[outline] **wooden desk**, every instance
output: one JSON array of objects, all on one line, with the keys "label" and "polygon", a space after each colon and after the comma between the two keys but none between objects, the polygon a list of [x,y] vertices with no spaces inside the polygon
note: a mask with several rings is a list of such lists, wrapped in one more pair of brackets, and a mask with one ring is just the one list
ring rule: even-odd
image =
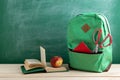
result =
[{"label": "wooden desk", "polygon": [[70,70],[69,72],[65,72],[51,73],[40,73],[28,74],[26,75],[22,74],[21,69],[20,71],[20,66],[23,64],[0,64],[0,80],[120,80],[120,65],[118,64],[113,64],[110,70],[109,71],[109,72],[98,73],[94,73],[88,72],[78,71]]}]

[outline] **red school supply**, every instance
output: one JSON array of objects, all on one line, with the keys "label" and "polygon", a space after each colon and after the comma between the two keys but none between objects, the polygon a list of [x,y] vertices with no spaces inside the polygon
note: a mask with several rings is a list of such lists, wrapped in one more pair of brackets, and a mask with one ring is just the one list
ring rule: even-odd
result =
[{"label": "red school supply", "polygon": [[76,47],[75,47],[73,51],[83,53],[92,53],[92,52],[84,42],[82,42]]}]

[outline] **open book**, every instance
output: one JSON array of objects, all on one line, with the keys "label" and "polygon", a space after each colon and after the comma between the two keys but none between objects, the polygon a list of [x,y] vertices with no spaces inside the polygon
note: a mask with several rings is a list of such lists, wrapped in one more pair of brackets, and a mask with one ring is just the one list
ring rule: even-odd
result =
[{"label": "open book", "polygon": [[35,59],[26,59],[24,62],[24,66],[26,70],[30,70],[31,69],[40,67],[44,67],[44,66],[39,60]]},{"label": "open book", "polygon": [[40,46],[40,51],[41,57],[41,61],[37,59],[25,59],[24,64],[24,66],[26,70],[30,70],[36,68],[42,67],[43,69],[46,65],[46,60],[45,49],[44,48]]}]

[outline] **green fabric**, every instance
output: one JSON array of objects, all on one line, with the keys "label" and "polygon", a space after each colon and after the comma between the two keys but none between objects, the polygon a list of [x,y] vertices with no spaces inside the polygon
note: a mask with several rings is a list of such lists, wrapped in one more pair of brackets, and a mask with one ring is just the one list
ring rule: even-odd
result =
[{"label": "green fabric", "polygon": [[[100,40],[101,41],[103,40],[108,33],[110,33],[110,28],[106,18],[103,16],[99,14],[91,14],[87,13],[89,14],[82,14],[78,15],[71,20],[68,26],[68,34],[67,38],[68,44],[68,48],[72,50],[81,42],[82,42],[83,40],[92,51],[95,47],[96,46],[94,42],[93,41],[92,37],[93,33],[96,28],[101,28],[102,30],[102,36]],[[70,65],[71,67],[76,69],[89,71],[102,72],[112,63],[112,44],[111,46],[99,49],[99,51],[100,51],[104,52],[100,54],[92,54],[82,53],[78,53],[70,51],[69,52]],[[83,31],[82,28],[84,24],[88,24],[90,28],[90,30],[86,32]],[[104,45],[109,43],[109,39],[107,39],[104,44]]]},{"label": "green fabric", "polygon": [[25,66],[21,66],[21,70],[23,74],[26,74],[37,73],[45,72],[45,69],[43,68],[37,68],[29,70],[27,70],[23,67]]}]

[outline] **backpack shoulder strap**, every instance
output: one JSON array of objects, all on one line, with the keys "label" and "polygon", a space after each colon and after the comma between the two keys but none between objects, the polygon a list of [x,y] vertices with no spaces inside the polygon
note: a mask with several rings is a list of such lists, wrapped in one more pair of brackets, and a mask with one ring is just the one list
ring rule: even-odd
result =
[{"label": "backpack shoulder strap", "polygon": [[[111,34],[110,26],[108,21],[106,17],[104,15],[98,14],[98,15],[103,21],[105,25],[107,26],[108,32],[109,33]],[[104,22],[104,21],[105,21],[106,22]]]}]

